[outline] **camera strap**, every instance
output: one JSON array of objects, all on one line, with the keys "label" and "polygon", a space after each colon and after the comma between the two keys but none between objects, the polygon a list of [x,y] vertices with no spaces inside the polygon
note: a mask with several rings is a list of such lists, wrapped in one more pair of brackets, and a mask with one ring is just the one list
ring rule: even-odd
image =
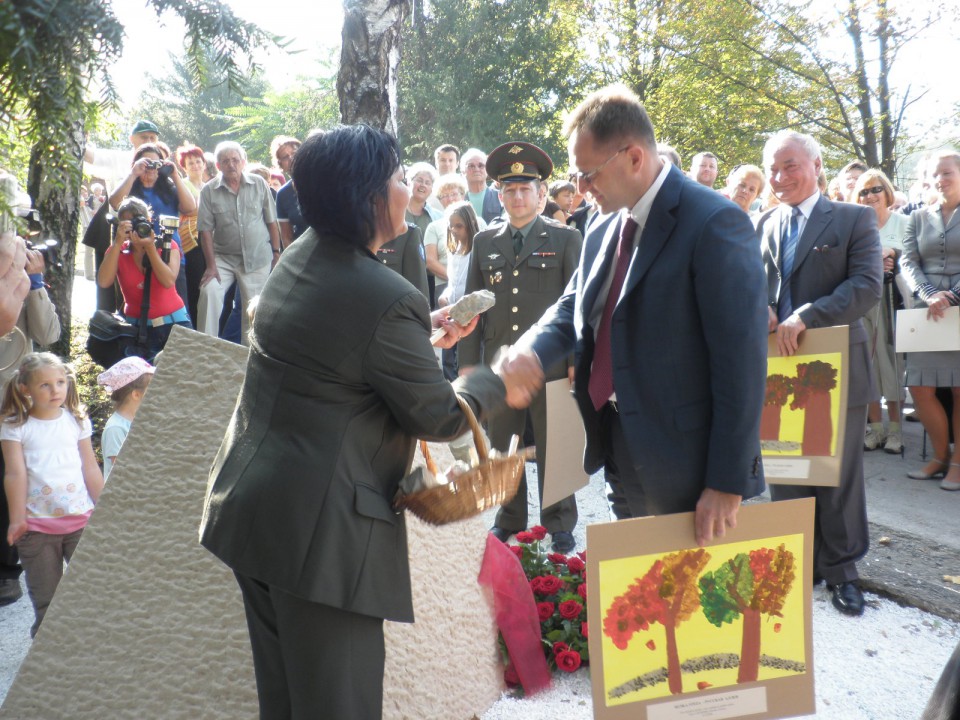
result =
[{"label": "camera strap", "polygon": [[147,347],[149,320],[148,320],[150,301],[150,294],[152,275],[152,267],[148,266],[144,271],[144,288],[142,297],[141,312],[138,327],[138,333],[137,338],[138,344],[144,348]]}]

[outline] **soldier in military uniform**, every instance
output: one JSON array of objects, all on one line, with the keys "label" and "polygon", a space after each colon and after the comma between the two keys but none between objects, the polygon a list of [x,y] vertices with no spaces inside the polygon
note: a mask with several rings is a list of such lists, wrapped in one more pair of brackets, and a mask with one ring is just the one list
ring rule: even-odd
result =
[{"label": "soldier in military uniform", "polygon": [[[476,234],[466,282],[466,293],[482,289],[492,291],[496,297],[496,305],[481,316],[477,331],[461,341],[458,352],[462,369],[479,363],[490,364],[500,347],[514,344],[560,296],[578,265],[582,243],[580,232],[537,214],[540,184],[550,176],[554,165],[548,155],[533,144],[511,141],[490,152],[487,162],[488,175],[500,185],[500,196],[506,222]],[[546,396],[541,393],[526,410],[505,409],[489,418],[488,431],[493,448],[507,450],[512,435],[523,437],[528,415],[533,429],[540,496],[542,500],[546,443]],[[554,550],[568,554],[576,546],[572,533],[577,521],[576,498],[572,496],[541,510],[541,522],[552,535]],[[513,501],[501,507],[491,531],[503,541],[527,526],[527,485],[522,479],[519,491]],[[572,377],[573,362],[572,358],[546,370],[547,381]]]},{"label": "soldier in military uniform", "polygon": [[415,225],[407,223],[407,232],[383,244],[377,252],[378,259],[388,267],[404,277],[429,300],[429,290],[425,260],[423,252],[422,235],[419,228]]}]

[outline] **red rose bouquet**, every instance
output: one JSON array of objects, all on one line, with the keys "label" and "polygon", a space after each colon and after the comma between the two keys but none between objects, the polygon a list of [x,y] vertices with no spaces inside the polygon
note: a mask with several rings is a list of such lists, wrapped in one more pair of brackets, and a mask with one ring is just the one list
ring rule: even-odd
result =
[{"label": "red rose bouquet", "polygon": [[518,545],[509,547],[519,559],[534,596],[541,626],[541,639],[549,668],[572,672],[589,661],[587,630],[585,552],[568,557],[559,553],[547,552],[545,540],[547,532],[543,526],[535,526],[526,531],[517,533]]}]

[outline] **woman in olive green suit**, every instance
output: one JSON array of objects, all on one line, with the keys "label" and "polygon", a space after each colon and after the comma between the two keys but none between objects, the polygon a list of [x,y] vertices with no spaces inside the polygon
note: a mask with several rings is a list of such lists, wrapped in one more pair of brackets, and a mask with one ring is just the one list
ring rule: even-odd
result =
[{"label": "woman in olive green suit", "polygon": [[262,291],[253,323],[246,375],[233,418],[211,472],[201,531],[201,543],[234,571],[242,590],[253,652],[261,718],[318,718],[357,720],[381,717],[384,653],[383,620],[413,621],[404,517],[390,506],[398,485],[411,466],[416,438],[451,440],[468,430],[454,393],[462,394],[479,415],[503,405],[505,384],[486,367],[450,385],[443,377],[428,338],[435,324],[447,327],[446,346],[470,330],[430,316],[425,296],[375,257],[379,246],[406,230],[404,213],[409,197],[394,138],[363,125],[338,128],[309,138],[298,151],[293,173],[303,216],[312,227],[286,251]]}]

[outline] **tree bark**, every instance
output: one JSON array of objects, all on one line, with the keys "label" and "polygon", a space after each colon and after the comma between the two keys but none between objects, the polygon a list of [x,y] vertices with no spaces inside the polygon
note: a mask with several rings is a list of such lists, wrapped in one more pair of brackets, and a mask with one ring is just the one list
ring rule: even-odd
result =
[{"label": "tree bark", "polygon": [[802,454],[806,456],[830,456],[833,434],[832,420],[830,412],[830,392],[812,392],[804,410],[804,424],[802,444]]},{"label": "tree bark", "polygon": [[410,9],[410,0],[344,0],[344,18],[341,59],[337,82],[341,119],[344,124],[364,123],[397,135],[396,108],[397,70],[400,58],[400,32],[402,23]]},{"label": "tree bark", "polygon": [[749,607],[741,608],[743,618],[742,641],[737,682],[740,683],[757,681],[758,676],[761,634],[761,613]]},{"label": "tree bark", "polygon": [[675,623],[672,618],[665,618],[663,623],[666,633],[666,644],[668,679],[668,685],[669,689],[672,694],[680,694],[683,692],[682,683],[682,678],[677,645]]}]

